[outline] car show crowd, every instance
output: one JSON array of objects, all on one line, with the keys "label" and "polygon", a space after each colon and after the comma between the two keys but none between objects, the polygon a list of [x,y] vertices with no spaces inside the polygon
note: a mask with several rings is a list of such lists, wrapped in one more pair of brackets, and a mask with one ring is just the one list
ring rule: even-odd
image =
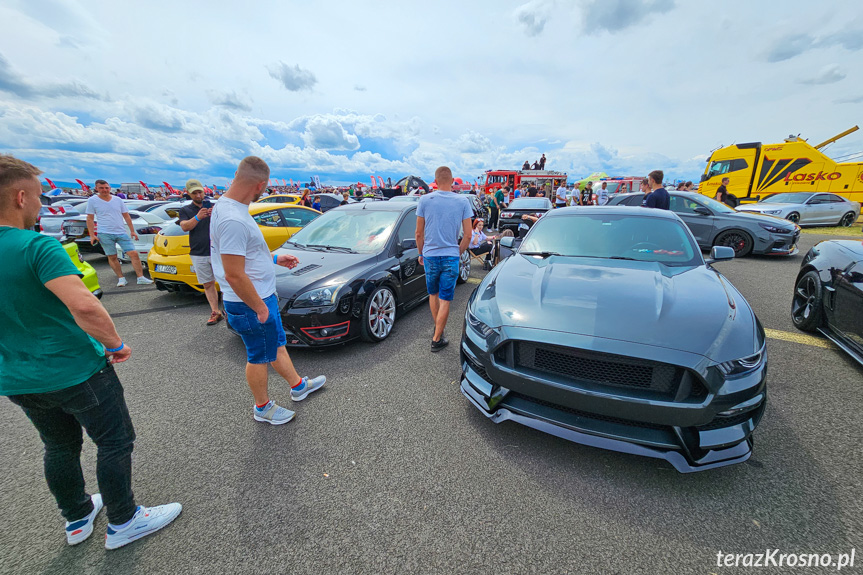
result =
[{"label": "car show crowd", "polygon": [[[288,351],[291,347],[327,348],[360,338],[373,343],[385,340],[402,312],[427,302],[432,318],[428,350],[436,354],[450,344],[445,334],[450,315],[464,318],[459,354],[462,395],[495,424],[508,419],[576,442],[663,459],[684,473],[744,462],[752,453],[752,434],[766,406],[767,353],[764,330],[746,300],[711,264],[751,254],[794,255],[801,228],[795,220],[735,209],[737,201],[722,185],[713,198],[695,192],[691,181],[669,190],[662,169],[640,178],[565,183],[461,189],[449,166],[436,169],[433,189],[411,176],[388,188],[393,194],[367,194],[356,187],[311,189],[271,185],[269,165],[254,155],[241,160],[228,190],[211,189],[191,178],[177,195],[113,193],[107,181],[97,179],[93,196],[63,197],[69,212],[47,212],[38,167],[10,155],[0,155],[0,250],[9,293],[0,312],[0,392],[23,410],[43,440],[45,478],[64,519],[67,543],[77,545],[92,535],[94,520],[104,507],[109,518],[104,547],[114,550],[158,531],[180,516],[182,504],[138,505],[132,487],[132,452],[136,434],[114,365],[129,360],[133,351],[118,332],[96,289],[81,281],[82,267],[57,240],[104,253],[121,289],[128,284],[122,262],[132,265],[138,283],[162,290],[201,292],[209,304],[208,326],[223,324],[242,340],[246,352],[244,374],[253,402],[250,420],[280,426],[293,420],[296,413],[271,396],[267,378],[270,366],[288,384],[290,401],[301,402],[326,385],[326,375],[299,374]],[[821,301],[826,277],[814,271],[821,252],[806,255],[791,314],[799,329],[826,331],[855,351],[855,329]],[[99,493],[87,493],[79,459],[84,431],[96,444]],[[473,260],[490,272],[482,277],[463,311],[451,309],[457,285],[468,281]],[[856,252],[846,280],[863,290],[859,267],[863,255]],[[545,154],[532,165],[526,161],[522,170],[544,171]],[[61,228],[49,226],[52,217],[64,220]]]}]

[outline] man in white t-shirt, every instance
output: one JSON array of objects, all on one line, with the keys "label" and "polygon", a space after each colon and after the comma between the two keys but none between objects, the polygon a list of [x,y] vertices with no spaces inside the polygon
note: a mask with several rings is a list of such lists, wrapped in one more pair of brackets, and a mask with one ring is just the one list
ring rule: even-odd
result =
[{"label": "man in white t-shirt", "polygon": [[129,215],[128,208],[120,197],[112,196],[110,186],[104,179],[95,181],[96,194],[89,198],[86,205],[87,225],[91,244],[100,243],[112,269],[115,273],[118,279],[117,287],[123,287],[127,285],[117,254],[117,244],[128,255],[137,277],[137,283],[144,285],[154,283],[148,278],[144,277],[140,258],[131,239],[139,239]]},{"label": "man in white t-shirt", "polygon": [[609,197],[609,193],[607,187],[608,186],[607,182],[603,181],[600,188],[597,192],[597,205],[601,206],[607,204]]},{"label": "man in white t-shirt", "polygon": [[558,208],[566,207],[567,199],[567,190],[563,182],[562,182],[558,188],[557,187],[556,196],[555,207]]},{"label": "man in white t-shirt", "polygon": [[309,378],[299,376],[285,348],[287,342],[281,318],[276,291],[275,264],[293,269],[299,263],[296,257],[288,255],[273,256],[260,230],[249,213],[249,203],[258,200],[265,189],[270,175],[269,166],[260,158],[251,156],[241,160],[230,188],[214,206],[210,219],[211,263],[215,277],[223,293],[223,300],[229,326],[241,336],[247,351],[246,378],[255,400],[253,415],[255,420],[278,425],[290,422],[295,413],[276,404],[268,395],[268,364],[291,385],[291,400],[300,401],[323,386],[326,380],[324,376]]}]

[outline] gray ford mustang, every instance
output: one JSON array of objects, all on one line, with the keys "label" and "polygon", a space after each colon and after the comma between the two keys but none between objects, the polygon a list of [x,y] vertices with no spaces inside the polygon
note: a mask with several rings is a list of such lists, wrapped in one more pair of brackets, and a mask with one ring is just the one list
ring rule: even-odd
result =
[{"label": "gray ford mustang", "polygon": [[709,263],[734,257],[731,247],[717,246],[712,249],[712,260],[705,261],[691,233],[678,216],[668,211],[619,207],[576,207],[553,210],[538,220],[516,253],[491,270],[472,295],[467,308],[461,346],[462,377],[461,390],[474,406],[495,423],[511,420],[579,443],[667,460],[682,473],[743,462],[751,455],[752,433],[765,410],[767,361],[764,330],[744,297]]}]

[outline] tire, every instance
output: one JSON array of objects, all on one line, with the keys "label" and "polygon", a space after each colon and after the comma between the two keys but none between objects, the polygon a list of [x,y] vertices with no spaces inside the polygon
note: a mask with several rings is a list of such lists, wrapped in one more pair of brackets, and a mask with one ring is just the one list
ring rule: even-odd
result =
[{"label": "tire", "polygon": [[855,222],[857,218],[857,214],[853,212],[847,212],[841,219],[838,226],[848,227],[852,226]]},{"label": "tire", "polygon": [[457,280],[458,286],[467,282],[469,278],[471,270],[471,260],[469,250],[465,250],[465,252],[461,254],[459,264],[459,274]]},{"label": "tire", "polygon": [[750,254],[753,248],[753,240],[749,234],[740,230],[728,230],[719,234],[715,239],[713,245],[716,246],[725,246],[734,248],[736,258],[744,257]]},{"label": "tire", "polygon": [[812,270],[801,276],[795,285],[791,313],[792,321],[798,329],[809,332],[816,331],[823,323],[823,286],[819,275],[816,271]]},{"label": "tire", "polygon": [[385,286],[380,286],[366,299],[362,321],[361,337],[366,341],[376,343],[381,342],[389,336],[395,323],[397,307],[395,296],[391,289]]},{"label": "tire", "polygon": [[787,215],[785,219],[792,222],[792,223],[799,224],[800,218],[800,214],[796,212],[792,212]]}]

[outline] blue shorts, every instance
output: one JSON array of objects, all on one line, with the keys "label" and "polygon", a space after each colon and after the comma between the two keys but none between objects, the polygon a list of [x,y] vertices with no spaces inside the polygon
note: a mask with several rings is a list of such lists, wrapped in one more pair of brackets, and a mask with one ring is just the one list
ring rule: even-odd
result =
[{"label": "blue shorts", "polygon": [[260,323],[257,314],[243,302],[223,301],[229,326],[241,336],[247,351],[247,361],[251,364],[264,364],[276,361],[278,348],[285,346],[287,342],[278,306],[278,297],[274,294],[263,300],[269,310],[269,317],[265,323]]},{"label": "blue shorts", "polygon": [[112,256],[117,254],[116,244],[119,244],[121,249],[124,253],[135,252],[135,248],[133,243],[129,234],[120,234],[98,233],[97,231],[97,237],[103,249],[104,253],[108,256]]},{"label": "blue shorts", "polygon": [[456,256],[433,256],[431,257],[424,257],[424,264],[427,288],[429,295],[434,295],[438,296],[440,300],[449,301],[453,300],[455,287],[459,273],[459,266],[460,258]]}]

